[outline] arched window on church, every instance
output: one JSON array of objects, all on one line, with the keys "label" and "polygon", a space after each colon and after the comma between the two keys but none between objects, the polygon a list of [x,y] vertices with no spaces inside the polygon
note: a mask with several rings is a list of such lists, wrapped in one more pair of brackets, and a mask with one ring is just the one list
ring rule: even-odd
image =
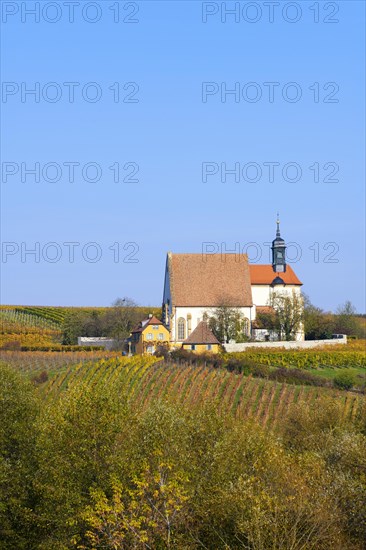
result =
[{"label": "arched window on church", "polygon": [[178,328],[178,340],[184,340],[186,336],[185,335],[185,320],[184,318],[180,318],[179,317],[177,326]]}]

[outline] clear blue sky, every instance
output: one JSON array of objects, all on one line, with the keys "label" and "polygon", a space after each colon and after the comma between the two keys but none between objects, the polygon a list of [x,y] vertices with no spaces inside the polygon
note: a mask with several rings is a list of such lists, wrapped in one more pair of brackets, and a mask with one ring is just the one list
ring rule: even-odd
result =
[{"label": "clear blue sky", "polygon": [[[2,80],[6,83],[2,101],[2,304],[108,305],[118,296],[129,296],[144,305],[161,305],[166,252],[201,252],[203,242],[225,243],[228,250],[254,242],[264,251],[260,263],[267,263],[268,249],[262,244],[274,239],[276,212],[280,212],[283,237],[301,247],[302,257],[293,266],[314,303],[328,310],[350,298],[360,312],[365,312],[365,183],[364,37],[365,5],[364,1],[318,2],[279,2],[271,24],[268,5],[239,2],[240,12],[235,15],[220,13],[221,2],[179,1],[95,2],[82,13],[86,0],[74,6],[74,23],[69,22],[71,8],[63,2],[40,1],[40,20],[22,10],[22,2],[2,2]],[[281,172],[288,162],[297,163],[302,172],[299,181],[285,181]],[[221,162],[229,169],[237,163],[248,177],[229,175],[221,182]],[[232,89],[239,86],[240,97],[229,95],[221,101],[219,92]],[[40,182],[24,170],[40,163]],[[81,172],[86,163],[97,163],[102,173],[99,181],[90,181],[97,173],[93,165]],[[202,164],[206,162],[218,173],[202,178]],[[202,82],[211,82],[212,93],[202,100]],[[138,164],[137,182],[122,181]],[[268,162],[276,162],[274,181],[268,181]],[[121,165],[120,182],[114,182],[111,166]],[[38,84],[40,99],[23,93]],[[284,169],[289,179],[297,179],[294,166]],[[76,162],[74,182],[69,176],[69,162]],[[74,82],[74,103],[69,102],[70,86],[63,83]],[[275,82],[273,103],[269,99],[269,82]],[[39,257],[24,252],[40,246]],[[77,243],[71,263],[69,242]],[[137,253],[132,246],[123,251],[125,243],[137,243]],[[90,261],[98,251],[101,258],[95,264]],[[91,102],[96,92],[103,94],[99,101]],[[113,21],[119,3],[119,23]],[[301,100],[291,103],[291,99],[301,92]],[[250,101],[256,93],[263,96],[256,102]],[[116,258],[116,243],[120,243],[120,257]],[[115,99],[118,81],[120,94],[119,103]],[[126,95],[138,102],[122,102]],[[314,176],[319,162],[319,182]],[[334,167],[340,167],[336,176],[331,175]],[[25,2],[30,10],[37,2]],[[226,2],[227,10],[236,2]],[[339,181],[324,181],[326,176]],[[59,101],[51,102],[60,93]]]}]

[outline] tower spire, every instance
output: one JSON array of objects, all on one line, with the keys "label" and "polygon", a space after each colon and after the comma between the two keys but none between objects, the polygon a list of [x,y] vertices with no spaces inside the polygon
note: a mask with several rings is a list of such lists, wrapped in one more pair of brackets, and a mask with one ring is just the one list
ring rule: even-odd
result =
[{"label": "tower spire", "polygon": [[277,222],[276,220],[277,226],[276,233],[276,237],[280,237],[280,225],[279,214],[277,211]]},{"label": "tower spire", "polygon": [[272,254],[272,265],[273,271],[278,273],[281,272],[286,272],[286,255],[285,257],[286,246],[285,242],[283,238],[281,238],[280,231],[280,225],[279,214],[277,211],[277,219],[276,238],[272,242],[272,248],[271,246]]}]

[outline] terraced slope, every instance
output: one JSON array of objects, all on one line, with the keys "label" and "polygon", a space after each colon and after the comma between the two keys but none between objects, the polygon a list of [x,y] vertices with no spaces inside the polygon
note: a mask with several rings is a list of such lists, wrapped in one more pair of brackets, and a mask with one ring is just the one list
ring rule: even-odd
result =
[{"label": "terraced slope", "polygon": [[70,367],[42,386],[41,391],[47,399],[57,396],[62,391],[77,384],[81,381],[88,384],[105,384],[122,393],[136,405],[143,408],[155,400],[162,398],[171,399],[179,403],[195,405],[213,400],[222,414],[233,414],[242,418],[247,417],[256,418],[264,425],[268,424],[273,425],[278,422],[292,404],[304,400],[316,403],[320,396],[328,395],[338,397],[343,404],[345,417],[351,419],[358,415],[366,413],[364,396],[348,392],[339,392],[331,389],[289,385],[232,373],[222,370],[203,367],[168,365],[154,358],[136,357],[130,358],[118,357],[111,359],[82,363]]}]

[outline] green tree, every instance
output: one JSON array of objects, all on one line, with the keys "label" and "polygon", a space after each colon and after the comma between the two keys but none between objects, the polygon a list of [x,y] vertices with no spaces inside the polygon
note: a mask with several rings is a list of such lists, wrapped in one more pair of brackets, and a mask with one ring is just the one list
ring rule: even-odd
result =
[{"label": "green tree", "polygon": [[102,314],[95,310],[83,318],[82,323],[82,329],[81,327],[82,333],[78,335],[80,336],[93,337],[97,337],[104,336],[105,330],[105,315]]},{"label": "green tree", "polygon": [[346,301],[343,305],[338,306],[335,317],[335,325],[334,329],[336,333],[344,334],[349,335],[354,335],[358,332],[359,328],[359,324],[357,320],[356,309],[350,301]]},{"label": "green tree", "polygon": [[261,328],[269,330],[276,330],[277,324],[276,315],[274,310],[272,311],[268,311],[262,312],[257,310],[256,317],[255,321],[256,323],[257,328]]},{"label": "green tree", "polygon": [[120,443],[129,428],[126,418],[126,409],[121,388],[100,384],[95,387],[81,382],[73,385],[71,389],[62,394],[60,400],[45,407],[40,422],[40,435],[37,442],[39,469],[37,480],[42,498],[38,510],[44,526],[44,548],[53,548],[57,541],[65,544],[80,531],[76,519],[80,511],[90,502],[89,489],[94,486],[107,490],[110,477],[114,472],[120,458],[123,460],[123,453],[119,454]]},{"label": "green tree", "polygon": [[[331,478],[316,454],[305,456],[303,460],[287,450],[276,435],[265,430],[255,422],[240,422],[227,419],[223,431],[217,429],[211,420],[209,429],[202,432],[207,438],[207,455],[202,454],[202,460],[198,460],[194,479],[195,497],[191,505],[194,511],[196,528],[195,539],[201,541],[206,548],[247,548],[258,550],[301,548],[316,550],[328,550],[330,544],[339,550],[345,547],[343,536],[338,527],[339,511],[328,490]],[[200,447],[192,443],[191,463],[195,463],[199,455],[194,456]],[[199,424],[196,428],[199,434]]]},{"label": "green tree", "polygon": [[6,550],[19,550],[31,548],[37,538],[36,519],[34,511],[37,500],[37,494],[34,487],[33,481],[36,470],[36,423],[39,407],[34,388],[29,382],[11,368],[0,363],[0,548]]},{"label": "green tree", "polygon": [[219,341],[223,343],[227,343],[231,340],[238,342],[240,342],[248,340],[250,333],[250,327],[249,322],[238,307],[231,306],[229,303],[223,300],[222,304],[216,307],[206,311],[205,315],[207,316],[209,325],[211,329]]},{"label": "green tree", "polygon": [[136,303],[131,299],[127,297],[122,298],[117,298],[112,305],[112,307],[106,314],[105,321],[106,333],[120,341],[122,341],[129,336],[132,330],[141,319],[141,312],[140,314]]},{"label": "green tree", "polygon": [[361,414],[363,420],[355,425],[345,415],[341,400],[336,398],[318,397],[316,404],[307,402],[300,402],[292,406],[290,410],[282,422],[283,437],[285,444],[303,464],[305,475],[307,468],[306,457],[312,454],[316,457],[319,465],[328,470],[330,477],[326,492],[333,497],[333,506],[339,509],[339,537],[347,537],[343,544],[345,548],[363,549],[366,538],[366,437],[364,433],[358,433],[358,428],[364,429],[365,408]]},{"label": "green tree", "polygon": [[129,488],[123,485],[116,477],[112,477],[112,497],[110,501],[102,490],[91,489],[92,505],[87,506],[81,515],[82,520],[86,522],[88,528],[85,537],[88,542],[86,546],[79,544],[79,548],[101,547],[106,548],[168,548],[176,548],[177,539],[175,532],[185,514],[185,508],[188,498],[185,486],[187,479],[184,473],[178,472],[170,462],[159,461],[156,470],[152,471],[150,465],[146,462],[141,472],[133,477]]},{"label": "green tree", "polygon": [[269,304],[275,310],[275,320],[276,330],[279,332],[280,340],[294,340],[302,326],[303,316],[303,297],[293,290],[290,294],[283,291],[277,291],[272,293]]},{"label": "green tree", "polygon": [[85,336],[84,331],[84,325],[87,317],[86,313],[79,311],[69,311],[65,316],[63,324],[63,332],[62,343],[65,345],[77,345],[77,339],[81,336]]},{"label": "green tree", "polygon": [[334,320],[331,314],[325,312],[320,308],[313,305],[307,295],[303,293],[304,304],[303,319],[305,338],[308,340],[325,339],[330,338],[335,331],[334,328]]},{"label": "green tree", "polygon": [[97,337],[108,336],[121,341],[128,337],[132,329],[141,318],[141,313],[135,302],[129,298],[118,298],[106,312],[102,313],[96,310],[92,311],[84,311],[80,310],[70,311],[66,314],[63,325],[63,336],[62,343],[66,345],[76,345],[78,337],[82,336],[89,337]]}]

